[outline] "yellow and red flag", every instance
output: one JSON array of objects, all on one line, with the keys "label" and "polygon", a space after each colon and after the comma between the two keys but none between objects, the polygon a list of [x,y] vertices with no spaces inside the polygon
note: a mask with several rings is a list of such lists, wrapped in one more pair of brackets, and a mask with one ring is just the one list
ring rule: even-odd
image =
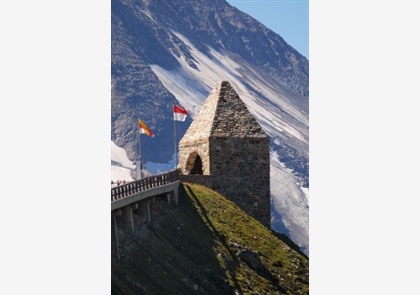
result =
[{"label": "yellow and red flag", "polygon": [[145,124],[143,121],[138,118],[138,124],[140,129],[140,133],[146,134],[150,137],[154,137],[154,135],[150,130]]}]

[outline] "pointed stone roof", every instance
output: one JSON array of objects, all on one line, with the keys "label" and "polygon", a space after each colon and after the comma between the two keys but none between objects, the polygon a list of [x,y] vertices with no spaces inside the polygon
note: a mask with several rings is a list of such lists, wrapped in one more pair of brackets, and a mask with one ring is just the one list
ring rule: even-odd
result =
[{"label": "pointed stone roof", "polygon": [[228,81],[221,81],[212,90],[199,112],[182,139],[181,142],[198,140],[203,138],[214,137],[268,137],[234,89],[232,87]]}]

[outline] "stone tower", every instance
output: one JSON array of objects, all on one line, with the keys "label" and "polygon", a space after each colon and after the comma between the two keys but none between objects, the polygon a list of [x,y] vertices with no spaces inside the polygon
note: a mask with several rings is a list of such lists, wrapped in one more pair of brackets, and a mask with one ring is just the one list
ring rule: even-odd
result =
[{"label": "stone tower", "polygon": [[200,111],[179,143],[179,159],[181,174],[187,176],[180,176],[182,180],[205,184],[219,192],[237,204],[242,209],[265,225],[269,227],[271,218],[270,197],[270,171],[269,138],[249,111],[244,103],[232,87],[229,82],[223,81],[214,88],[203,105]]}]

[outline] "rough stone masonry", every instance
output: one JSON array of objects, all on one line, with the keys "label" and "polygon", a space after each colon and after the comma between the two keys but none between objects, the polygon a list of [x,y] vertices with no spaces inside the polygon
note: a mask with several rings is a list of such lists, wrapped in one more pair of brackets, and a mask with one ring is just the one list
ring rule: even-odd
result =
[{"label": "rough stone masonry", "polygon": [[244,211],[258,220],[263,224],[270,227],[271,214],[270,201],[270,171],[269,138],[232,87],[229,82],[224,81],[217,84],[208,97],[200,111],[179,143],[179,157],[180,171],[184,175],[183,180],[204,184],[221,193],[234,202]]}]

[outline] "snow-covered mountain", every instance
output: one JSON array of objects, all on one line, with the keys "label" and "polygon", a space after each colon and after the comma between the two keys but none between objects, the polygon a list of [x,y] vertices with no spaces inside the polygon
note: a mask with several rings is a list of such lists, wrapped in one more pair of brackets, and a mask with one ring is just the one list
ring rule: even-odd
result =
[{"label": "snow-covered mountain", "polygon": [[[272,228],[287,235],[308,254],[308,218],[309,210],[308,193],[309,189],[308,170],[309,138],[308,115],[308,61],[276,34],[252,18],[233,7],[223,0],[156,0],[150,1],[112,0],[112,140],[126,150],[130,161],[136,158],[136,147],[137,117],[141,118],[155,134],[154,138],[142,137],[142,153],[145,161],[155,168],[158,162],[169,168],[173,162],[174,145],[173,138],[172,103],[185,106],[193,118],[216,83],[227,79],[238,93],[249,109],[271,138],[271,185],[273,220]],[[192,121],[190,117],[186,122],[177,124],[178,142]]]}]

